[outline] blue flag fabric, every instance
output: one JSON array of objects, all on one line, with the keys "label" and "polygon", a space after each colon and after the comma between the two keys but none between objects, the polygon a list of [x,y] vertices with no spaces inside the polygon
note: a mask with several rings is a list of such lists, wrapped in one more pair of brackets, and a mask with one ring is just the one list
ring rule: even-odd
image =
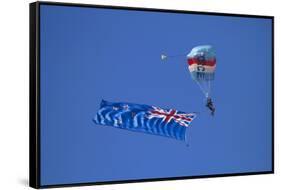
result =
[{"label": "blue flag fabric", "polygon": [[96,124],[102,125],[139,132],[173,138],[179,140],[186,140],[186,132],[187,128],[195,117],[196,117],[196,113],[186,113],[172,109],[163,109],[158,107],[140,104],[128,103],[120,102],[114,103],[102,100],[100,108],[95,116],[93,120]]}]

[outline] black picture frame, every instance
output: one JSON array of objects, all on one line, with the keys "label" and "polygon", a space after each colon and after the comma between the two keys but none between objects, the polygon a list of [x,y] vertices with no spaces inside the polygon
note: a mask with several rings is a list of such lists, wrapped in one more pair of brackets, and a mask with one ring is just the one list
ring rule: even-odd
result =
[{"label": "black picture frame", "polygon": [[[272,16],[255,15],[209,12],[178,10],[133,7],[100,5],[99,5],[68,3],[50,2],[41,1],[39,2],[30,3],[29,8],[29,33],[30,45],[29,49],[30,55],[30,70],[29,83],[30,87],[29,92],[29,124],[30,122],[29,131],[29,183],[30,187],[37,188],[67,187],[74,186],[109,184],[117,184],[126,183],[145,182],[174,180],[178,180],[198,178],[220,177],[265,174],[274,174],[274,17]],[[272,78],[271,82],[272,88],[272,136],[272,167],[270,171],[255,172],[237,173],[209,175],[187,176],[163,178],[143,179],[135,180],[113,181],[100,182],[78,183],[51,185],[41,185],[40,180],[40,71],[40,9],[40,5],[50,5],[74,7],[101,8],[123,10],[131,10],[151,12],[163,12],[188,14],[226,16],[236,17],[257,18],[263,18],[270,19],[272,23]]]}]

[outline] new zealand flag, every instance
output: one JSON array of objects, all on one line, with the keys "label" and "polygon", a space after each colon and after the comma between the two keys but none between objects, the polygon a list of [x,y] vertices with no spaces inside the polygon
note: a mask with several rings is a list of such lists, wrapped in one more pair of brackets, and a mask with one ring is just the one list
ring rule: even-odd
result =
[{"label": "new zealand flag", "polygon": [[158,107],[140,104],[126,103],[122,102],[114,103],[102,100],[100,107],[94,119],[93,120],[96,124],[110,126],[122,129],[156,135],[173,138],[179,140],[186,140],[186,130],[189,126],[192,121],[197,115],[194,113],[186,113],[172,109],[163,109]]}]

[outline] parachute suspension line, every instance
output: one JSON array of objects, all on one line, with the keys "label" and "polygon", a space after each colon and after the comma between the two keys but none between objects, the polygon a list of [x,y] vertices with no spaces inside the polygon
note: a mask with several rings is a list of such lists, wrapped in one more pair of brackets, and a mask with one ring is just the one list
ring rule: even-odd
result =
[{"label": "parachute suspension line", "polygon": [[211,82],[212,81],[208,80],[208,98],[211,94]]},{"label": "parachute suspension line", "polygon": [[205,91],[200,82],[196,81],[197,84],[202,92],[205,96],[207,98],[208,97],[208,93]]},{"label": "parachute suspension line", "polygon": [[198,81],[196,81],[196,83],[199,87],[202,93],[205,94],[205,93],[202,87]]}]

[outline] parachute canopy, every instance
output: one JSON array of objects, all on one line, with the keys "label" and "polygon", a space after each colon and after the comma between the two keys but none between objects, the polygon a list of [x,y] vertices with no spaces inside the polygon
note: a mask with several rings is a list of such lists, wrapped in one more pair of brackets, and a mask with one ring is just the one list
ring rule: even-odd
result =
[{"label": "parachute canopy", "polygon": [[192,78],[198,85],[203,93],[206,97],[209,97],[211,92],[211,81],[213,81],[215,76],[216,60],[216,56],[215,51],[213,47],[209,45],[204,45],[200,46],[195,46],[187,56],[187,61],[189,70]]},{"label": "parachute canopy", "polygon": [[187,56],[187,61],[189,66],[189,70],[191,74],[192,79],[196,80],[197,81],[209,81],[214,80],[216,64],[216,58],[214,49],[209,45],[205,45],[201,46],[198,46],[193,48],[189,54]]}]

